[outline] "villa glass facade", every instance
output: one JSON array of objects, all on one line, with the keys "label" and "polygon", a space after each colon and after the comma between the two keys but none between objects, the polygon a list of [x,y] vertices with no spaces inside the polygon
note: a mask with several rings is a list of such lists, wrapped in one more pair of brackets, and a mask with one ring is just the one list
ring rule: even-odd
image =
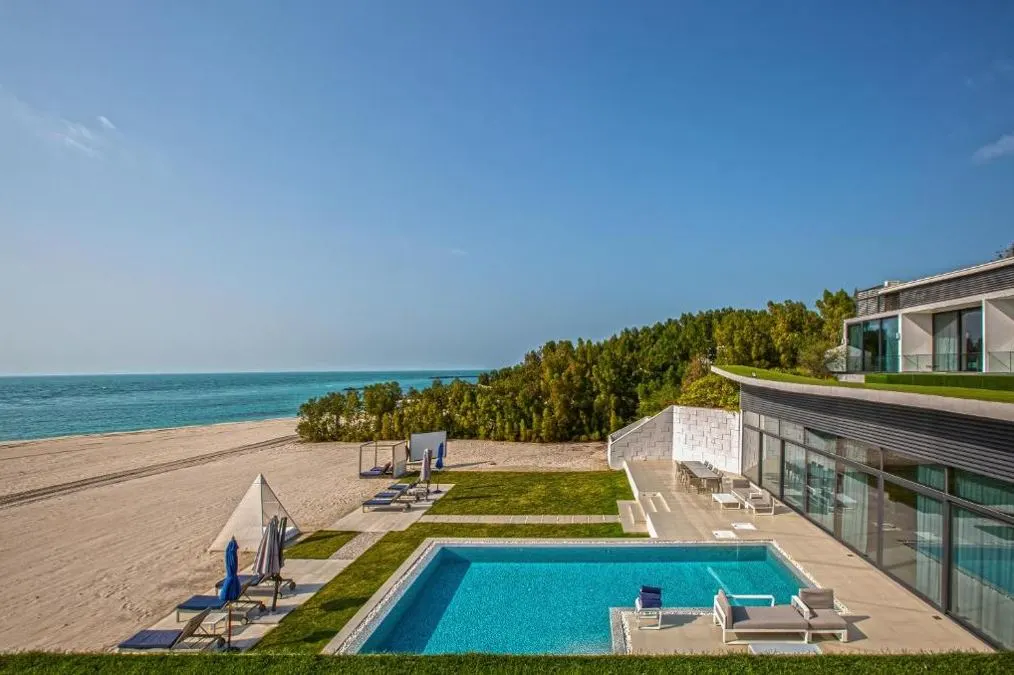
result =
[{"label": "villa glass facade", "polygon": [[847,368],[849,372],[898,372],[900,368],[900,337],[898,316],[892,316],[849,324],[847,334],[848,356]]},{"label": "villa glass facade", "polygon": [[745,410],[743,414],[743,474],[769,490],[783,502],[908,587],[998,645],[1014,649],[1014,484],[954,467],[920,460],[896,449],[889,449]]}]

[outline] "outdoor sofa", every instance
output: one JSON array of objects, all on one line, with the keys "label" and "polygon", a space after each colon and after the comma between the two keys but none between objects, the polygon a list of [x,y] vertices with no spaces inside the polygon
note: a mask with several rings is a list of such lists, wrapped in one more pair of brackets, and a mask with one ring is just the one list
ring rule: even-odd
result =
[{"label": "outdoor sofa", "polygon": [[[803,642],[808,643],[813,634],[835,634],[843,643],[848,640],[847,623],[834,610],[833,589],[801,589],[800,593],[807,601],[802,600],[799,595],[793,596],[789,605],[776,605],[772,595],[741,595],[727,594],[720,589],[713,600],[713,623],[721,627],[723,643],[729,643],[728,634],[773,634],[799,633],[803,638]],[[763,606],[735,606],[730,603],[734,600],[767,600],[771,605]]]}]

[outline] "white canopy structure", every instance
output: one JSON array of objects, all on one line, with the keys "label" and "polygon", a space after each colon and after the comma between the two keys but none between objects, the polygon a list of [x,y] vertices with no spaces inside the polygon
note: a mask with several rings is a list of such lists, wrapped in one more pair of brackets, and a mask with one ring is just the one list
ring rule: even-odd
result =
[{"label": "white canopy structure", "polygon": [[262,474],[258,474],[221,531],[209,548],[209,551],[223,551],[231,538],[235,537],[239,546],[239,550],[255,552],[262,538],[263,532],[273,516],[287,519],[285,538],[286,542],[301,533],[291,516],[280,502]]}]

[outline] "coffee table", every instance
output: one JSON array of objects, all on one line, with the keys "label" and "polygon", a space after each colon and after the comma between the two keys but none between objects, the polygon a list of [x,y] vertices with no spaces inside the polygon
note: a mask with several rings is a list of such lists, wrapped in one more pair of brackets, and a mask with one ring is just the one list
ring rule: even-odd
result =
[{"label": "coffee table", "polygon": [[731,494],[727,493],[712,493],[712,498],[719,506],[719,508],[723,510],[728,509],[740,509],[742,506],[738,498]]}]

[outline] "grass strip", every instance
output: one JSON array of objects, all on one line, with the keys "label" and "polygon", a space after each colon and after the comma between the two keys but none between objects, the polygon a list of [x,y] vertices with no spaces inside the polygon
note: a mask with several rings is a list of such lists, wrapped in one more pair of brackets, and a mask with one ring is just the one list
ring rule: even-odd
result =
[{"label": "grass strip", "polygon": [[797,375],[747,366],[722,365],[717,367],[729,373],[748,378],[752,377],[761,380],[780,382],[889,391],[1005,403],[1014,403],[1014,391],[966,387],[875,382],[860,383],[854,382],[841,382],[833,378],[825,379]]},{"label": "grass strip", "polygon": [[326,530],[320,530],[315,532],[308,537],[285,549],[285,557],[295,559],[327,559],[352,539],[359,534],[358,532]]},{"label": "grass strip", "polygon": [[461,472],[447,471],[439,473],[439,482],[454,484],[454,488],[434,503],[427,512],[428,515],[616,515],[618,500],[634,499],[623,471],[531,472]]},{"label": "grass strip", "polygon": [[286,656],[259,654],[183,656],[169,655],[145,655],[24,653],[0,657],[0,673],[37,674],[116,673],[130,675],[173,672],[182,675],[212,673],[226,675],[251,672],[275,675],[334,673],[441,675],[448,673],[539,673],[562,674],[593,672],[620,675],[791,675],[876,673],[886,675],[975,673],[979,675],[999,675],[1014,672],[1014,653],[980,654],[839,655],[807,656],[753,656],[740,654],[717,656],[685,655],[658,656],[516,656],[475,654],[431,656],[397,655],[356,656]]}]

